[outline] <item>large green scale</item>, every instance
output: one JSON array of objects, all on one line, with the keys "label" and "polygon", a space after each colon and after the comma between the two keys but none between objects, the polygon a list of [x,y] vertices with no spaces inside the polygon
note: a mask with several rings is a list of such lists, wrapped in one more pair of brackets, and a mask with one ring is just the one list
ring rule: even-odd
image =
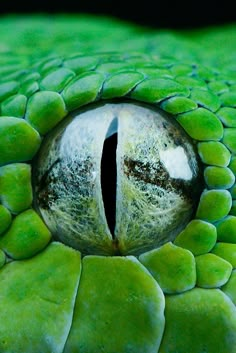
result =
[{"label": "large green scale", "polygon": [[[234,25],[190,31],[151,30],[112,19],[81,16],[57,16],[51,17],[2,17],[0,26],[0,249],[0,353],[234,353],[236,348],[236,210],[235,206],[236,142],[236,33]],[[102,124],[113,108],[116,121],[112,117],[104,129],[118,131],[114,124],[126,126],[118,132],[117,155],[117,183],[120,187],[117,200],[116,220],[121,226],[111,233],[107,224],[101,195],[96,192],[101,189],[99,171],[93,167],[101,161],[84,155],[86,175],[93,176],[94,183],[84,182],[97,187],[90,193],[78,184],[70,189],[70,179],[61,183],[61,188],[72,190],[64,203],[67,194],[56,193],[54,187],[61,179],[57,169],[51,174],[61,156],[54,161],[51,149],[59,150],[63,143],[56,148],[53,141],[56,132],[65,130],[79,115],[80,123],[78,130],[87,131],[85,120],[94,109],[97,113],[88,118],[88,130],[97,122],[94,137],[84,134],[77,137],[87,154],[100,132],[100,118]],[[138,170],[142,159],[137,158],[134,168],[135,151],[144,150],[140,135],[146,128],[145,118],[138,127],[131,106],[141,110],[142,117],[153,113],[156,117],[146,122],[150,125],[163,116],[175,130],[172,137],[179,133],[188,141],[193,151],[197,165],[195,180],[199,185],[189,184],[190,171],[173,173],[174,159],[178,160],[182,142],[173,146],[167,127],[168,142],[176,153],[169,158],[168,150],[160,146],[156,153],[155,140],[150,129],[146,138],[150,153],[142,154],[144,169]],[[159,199],[155,193],[156,186],[160,192],[158,173],[145,174],[150,163],[156,166],[155,153],[160,155],[159,165],[162,175],[172,176],[168,186],[161,186],[170,196],[170,204],[175,205],[175,196],[181,187],[187,194],[180,194],[181,200],[192,194],[191,214],[177,209],[175,231],[171,227],[161,230],[159,220],[162,201],[166,212],[166,193],[153,209],[145,199]],[[73,196],[79,187],[86,202],[74,210]],[[128,187],[119,177],[121,169],[128,181],[138,181]],[[121,138],[128,130],[130,134],[124,142],[126,150],[122,156]],[[124,167],[127,155],[131,156],[128,172]],[[135,203],[139,216],[129,213]],[[148,195],[144,185],[155,184]],[[141,185],[136,175],[143,183],[138,193],[132,191]],[[57,209],[54,200],[63,201]],[[167,214],[172,220],[171,206]],[[99,116],[100,108],[107,110]],[[47,171],[46,159],[51,169]],[[146,209],[151,217],[146,219]],[[91,147],[84,147],[89,140]],[[183,159],[184,166],[190,165]]]}]

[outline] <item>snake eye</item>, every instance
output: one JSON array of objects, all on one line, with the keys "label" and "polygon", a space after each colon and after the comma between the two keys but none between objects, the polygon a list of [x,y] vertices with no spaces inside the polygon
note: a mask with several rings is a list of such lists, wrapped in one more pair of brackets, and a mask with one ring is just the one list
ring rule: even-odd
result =
[{"label": "snake eye", "polygon": [[35,205],[55,238],[85,253],[108,254],[138,254],[173,240],[189,221],[195,212],[203,186],[201,168],[194,144],[175,121],[158,109],[144,105],[128,103],[105,103],[82,110],[71,115],[45,137],[44,142],[33,165],[34,181]]}]

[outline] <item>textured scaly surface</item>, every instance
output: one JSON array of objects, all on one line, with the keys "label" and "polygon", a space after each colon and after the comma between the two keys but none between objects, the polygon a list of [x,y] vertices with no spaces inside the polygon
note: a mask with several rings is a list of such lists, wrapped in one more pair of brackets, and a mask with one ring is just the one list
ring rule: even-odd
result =
[{"label": "textured scaly surface", "polygon": [[[0,27],[0,265],[0,352],[5,353],[145,353],[234,353],[236,345],[236,194],[235,184],[236,162],[236,29],[234,25],[188,31],[152,30],[112,19],[83,16],[56,15],[52,16],[1,17]],[[146,103],[165,112],[185,130],[195,146],[203,169],[204,184],[197,209],[192,218],[174,240],[138,256],[114,256],[85,255],[57,241],[35,208],[35,191],[32,185],[32,161],[43,144],[45,136],[69,114],[82,107],[89,108],[91,103],[105,101]]]}]

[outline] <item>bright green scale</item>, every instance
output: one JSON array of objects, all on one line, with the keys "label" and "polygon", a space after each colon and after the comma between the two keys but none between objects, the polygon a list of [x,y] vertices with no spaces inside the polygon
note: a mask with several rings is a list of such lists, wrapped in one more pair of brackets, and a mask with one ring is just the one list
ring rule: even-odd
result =
[{"label": "bright green scale", "polygon": [[[32,18],[1,18],[0,27],[0,203],[0,265],[0,353],[9,353],[217,353],[236,353],[236,191],[235,187],[236,159],[236,28],[232,26],[187,32],[152,31],[108,19],[58,16],[52,19],[40,17]],[[202,169],[203,184],[198,204],[192,217],[175,238],[161,245],[138,255],[127,252],[118,256],[105,256],[94,253],[85,256],[78,250],[63,244],[48,228],[34,207],[35,191],[32,187],[31,162],[47,134],[70,113],[85,107],[89,111],[91,102],[109,102],[145,102],[145,106],[157,107],[178,123],[179,129],[186,131],[197,151]],[[135,238],[138,239],[139,227],[137,223]]]}]

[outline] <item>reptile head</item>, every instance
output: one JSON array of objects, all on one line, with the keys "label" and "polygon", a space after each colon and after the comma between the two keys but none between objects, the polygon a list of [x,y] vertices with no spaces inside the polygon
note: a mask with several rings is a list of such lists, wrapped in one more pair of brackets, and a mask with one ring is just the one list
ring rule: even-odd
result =
[{"label": "reptile head", "polygon": [[[12,66],[4,64],[0,86],[1,111],[0,124],[0,267],[0,351],[11,353],[33,352],[80,353],[100,352],[109,353],[204,353],[233,353],[236,345],[236,257],[236,215],[235,210],[236,138],[235,88],[229,64],[224,70],[216,65],[216,54],[206,56],[189,38],[172,33],[146,32],[141,38],[142,29],[105,20],[88,24],[88,19],[72,20],[57,20],[56,31],[51,22],[44,19],[45,27],[39,34],[36,30],[37,20],[24,24],[22,32],[14,35],[23,37],[19,55],[15,54]],[[33,35],[39,42],[43,57],[38,59],[34,47],[29,48]],[[107,32],[112,24],[114,32],[98,44],[98,37]],[[122,50],[112,51],[115,41],[122,40]],[[6,63],[12,55],[7,48],[3,57]],[[46,35],[54,29],[55,33],[51,38]],[[88,28],[94,28],[94,35],[88,33]],[[60,40],[63,35],[66,40],[63,46]],[[52,57],[52,41],[56,47]],[[204,44],[203,33],[198,38]],[[68,56],[69,49],[75,53]]]}]

